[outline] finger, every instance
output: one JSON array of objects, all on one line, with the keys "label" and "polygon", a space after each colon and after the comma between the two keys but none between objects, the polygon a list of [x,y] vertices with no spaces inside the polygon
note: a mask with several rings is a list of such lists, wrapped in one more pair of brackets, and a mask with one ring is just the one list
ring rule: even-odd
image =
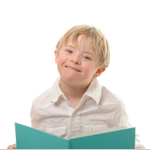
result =
[{"label": "finger", "polygon": [[16,149],[16,144],[13,144],[13,149]]},{"label": "finger", "polygon": [[6,148],[9,149],[16,149],[16,144],[12,144],[14,145],[10,145]]},{"label": "finger", "polygon": [[13,147],[14,146],[10,145],[6,148],[8,149],[12,149]]}]

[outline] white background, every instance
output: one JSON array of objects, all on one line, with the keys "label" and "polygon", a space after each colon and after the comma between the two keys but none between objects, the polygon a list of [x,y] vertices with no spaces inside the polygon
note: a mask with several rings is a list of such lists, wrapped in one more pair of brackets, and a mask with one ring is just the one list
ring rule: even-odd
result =
[{"label": "white background", "polygon": [[104,33],[110,44],[111,60],[108,68],[98,79],[103,85],[123,98],[125,104],[129,115],[131,124],[137,128],[137,131],[140,135],[142,143],[148,148],[150,148],[150,111],[149,106],[150,102],[150,73],[149,69],[150,59],[150,20],[150,1],[143,0],[139,1],[127,0],[122,1],[110,0],[55,0],[46,1],[46,0],[37,1],[29,0],[17,0],[1,0],[0,3],[0,149],[5,149],[10,144],[15,143],[15,135],[14,122],[25,124],[30,126],[30,112],[32,100],[40,94],[52,86],[58,74],[56,66],[54,62],[54,51],[58,40],[67,30],[73,26],[81,24],[89,24],[97,27]]}]

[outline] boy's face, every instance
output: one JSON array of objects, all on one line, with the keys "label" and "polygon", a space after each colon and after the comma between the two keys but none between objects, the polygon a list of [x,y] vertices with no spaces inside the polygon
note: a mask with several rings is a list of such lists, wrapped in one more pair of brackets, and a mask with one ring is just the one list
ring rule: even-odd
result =
[{"label": "boy's face", "polygon": [[57,67],[60,75],[61,76],[60,80],[60,84],[62,82],[66,83],[70,85],[71,84],[75,86],[80,86],[87,87],[95,75],[97,78],[104,70],[105,72],[105,68],[98,68],[96,64],[97,64],[95,59],[96,57],[91,44],[92,40],[91,37],[89,37],[84,41],[86,42],[81,42],[83,35],[82,35],[78,37],[78,41],[77,46],[76,48],[74,43],[73,43],[71,38],[69,38],[68,43],[60,49],[58,57],[57,55],[57,51],[55,51],[55,62],[57,63]]}]

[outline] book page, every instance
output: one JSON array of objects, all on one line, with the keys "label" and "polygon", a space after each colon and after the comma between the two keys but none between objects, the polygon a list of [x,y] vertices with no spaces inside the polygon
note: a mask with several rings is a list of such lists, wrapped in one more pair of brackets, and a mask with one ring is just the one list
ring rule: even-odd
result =
[{"label": "book page", "polygon": [[71,139],[79,137],[91,135],[96,134],[108,132],[113,131],[124,129],[129,128],[129,127],[124,126],[122,127],[117,127],[104,129],[98,130],[89,131],[80,133],[72,137]]}]

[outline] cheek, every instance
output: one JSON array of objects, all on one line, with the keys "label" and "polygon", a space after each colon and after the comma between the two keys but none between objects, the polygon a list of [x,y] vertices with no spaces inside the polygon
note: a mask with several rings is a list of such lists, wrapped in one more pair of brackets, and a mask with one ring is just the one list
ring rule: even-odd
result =
[{"label": "cheek", "polygon": [[92,69],[90,69],[91,67],[87,65],[84,66],[84,71],[87,72],[88,72]]},{"label": "cheek", "polygon": [[65,56],[61,55],[59,55],[57,60],[57,64],[60,65],[64,63],[66,59]]},{"label": "cheek", "polygon": [[84,65],[84,71],[88,74],[86,75],[91,75],[94,71],[94,65],[91,63],[87,63],[89,64]]}]

